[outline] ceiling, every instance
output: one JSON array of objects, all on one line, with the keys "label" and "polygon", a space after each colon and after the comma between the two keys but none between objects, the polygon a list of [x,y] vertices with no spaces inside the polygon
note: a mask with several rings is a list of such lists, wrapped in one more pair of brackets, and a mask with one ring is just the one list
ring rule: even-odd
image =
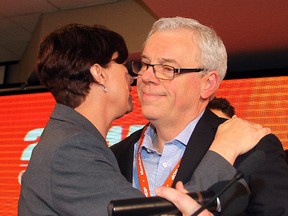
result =
[{"label": "ceiling", "polygon": [[[181,16],[194,18],[205,24],[214,28],[223,40],[230,55],[230,62],[236,61],[238,64],[238,69],[241,70],[241,65],[248,65],[258,61],[262,66],[269,63],[269,67],[284,67],[288,68],[288,0],[202,0],[135,0],[157,17]],[[53,12],[63,10],[115,2],[121,0],[0,0],[0,63],[14,61],[16,61],[20,59],[30,38],[37,21],[40,14]],[[241,58],[238,58],[240,54]]]},{"label": "ceiling", "polygon": [[0,3],[0,63],[20,60],[27,44],[30,39],[32,33],[40,15],[41,14],[55,12],[60,10],[64,10],[85,7],[107,3],[115,2],[118,0],[1,0]]}]

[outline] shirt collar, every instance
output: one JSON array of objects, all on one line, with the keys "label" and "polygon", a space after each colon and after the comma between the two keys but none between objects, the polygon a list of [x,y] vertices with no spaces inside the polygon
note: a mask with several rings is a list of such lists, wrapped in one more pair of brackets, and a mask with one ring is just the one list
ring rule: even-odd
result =
[{"label": "shirt collar", "polygon": [[[173,139],[169,142],[172,142],[176,140],[180,142],[184,145],[187,146],[189,140],[191,135],[195,128],[199,120],[202,116],[205,110],[204,110],[193,120]],[[145,132],[143,141],[142,148],[144,147],[148,150],[153,151],[155,151],[153,147],[153,142],[152,142],[155,135],[155,130],[154,126],[150,124],[147,128]]]},{"label": "shirt collar", "polygon": [[192,133],[194,130],[199,120],[202,116],[204,113],[204,111],[201,112],[201,113],[184,128],[185,129],[181,131],[180,134],[179,134],[174,138],[177,140],[181,142],[182,144],[187,145]]}]

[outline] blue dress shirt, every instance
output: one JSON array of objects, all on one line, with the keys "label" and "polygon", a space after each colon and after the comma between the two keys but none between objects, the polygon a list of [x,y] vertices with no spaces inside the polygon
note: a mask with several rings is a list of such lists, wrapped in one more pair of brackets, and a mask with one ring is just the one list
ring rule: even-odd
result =
[{"label": "blue dress shirt", "polygon": [[[190,137],[197,123],[203,114],[203,111],[199,116],[188,124],[183,131],[179,134],[172,140],[164,144],[164,147],[162,153],[158,152],[155,149],[152,142],[155,135],[155,131],[154,127],[150,125],[145,132],[143,143],[141,147],[141,155],[143,163],[147,177],[149,185],[150,191],[151,196],[155,196],[155,192],[154,192],[157,187],[162,186],[176,165],[183,155]],[[139,140],[135,145],[134,151],[133,172],[133,187],[140,189],[140,187],[137,170],[136,158],[137,150],[138,152]]]}]

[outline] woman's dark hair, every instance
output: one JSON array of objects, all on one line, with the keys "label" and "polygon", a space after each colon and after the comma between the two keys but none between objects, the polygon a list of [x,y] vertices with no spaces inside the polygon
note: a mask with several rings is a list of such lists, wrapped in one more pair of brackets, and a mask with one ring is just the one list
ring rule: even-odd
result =
[{"label": "woman's dark hair", "polygon": [[41,81],[51,92],[57,102],[68,106],[74,108],[81,104],[90,90],[90,85],[95,82],[90,72],[90,67],[96,63],[105,68],[109,66],[112,56],[116,52],[119,54],[115,62],[121,64],[125,62],[128,56],[128,51],[123,37],[119,34],[106,28],[106,27],[97,25],[91,26],[76,24],[71,24],[58,29],[47,36],[40,45],[40,48],[37,60],[37,69]]}]

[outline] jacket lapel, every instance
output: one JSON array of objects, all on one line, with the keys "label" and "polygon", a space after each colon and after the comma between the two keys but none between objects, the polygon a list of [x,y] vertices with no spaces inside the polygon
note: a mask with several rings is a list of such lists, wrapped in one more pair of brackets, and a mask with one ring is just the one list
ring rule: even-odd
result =
[{"label": "jacket lapel", "polygon": [[128,181],[132,183],[133,170],[134,150],[135,143],[139,141],[142,132],[143,128],[133,133],[128,137],[122,141],[115,145],[111,147],[111,149],[115,155],[120,169],[122,174],[125,176]]},{"label": "jacket lapel", "polygon": [[179,181],[185,182],[189,181],[198,165],[208,150],[210,146],[213,141],[219,124],[223,122],[223,119],[219,118],[210,111],[211,110],[206,109],[203,115],[197,124],[189,140],[185,151],[181,161],[180,166],[172,186],[175,187],[175,184]]}]

